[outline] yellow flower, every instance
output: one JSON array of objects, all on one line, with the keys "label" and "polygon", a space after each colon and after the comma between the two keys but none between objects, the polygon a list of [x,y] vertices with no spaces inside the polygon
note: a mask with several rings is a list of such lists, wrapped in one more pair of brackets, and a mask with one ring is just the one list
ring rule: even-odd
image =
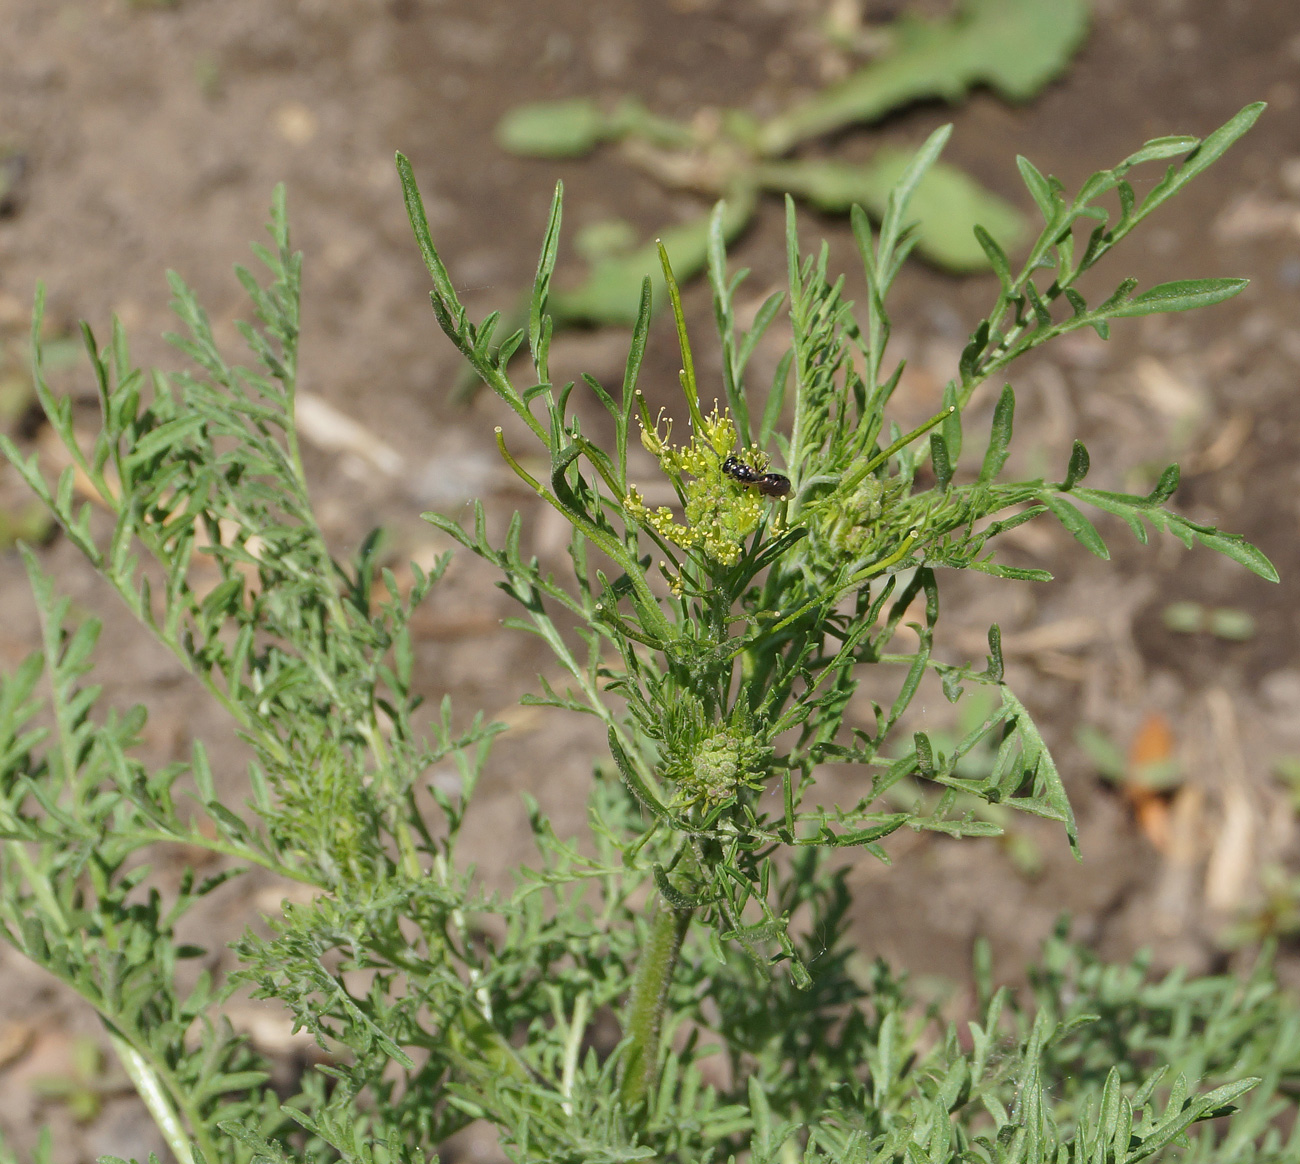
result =
[{"label": "yellow flower", "polygon": [[728,410],[720,410],[716,407],[704,421],[703,431],[695,434],[688,445],[677,447],[670,444],[671,420],[663,421],[661,412],[652,428],[642,427],[641,444],[659,461],[661,468],[685,496],[685,524],[677,523],[668,507],[649,508],[637,489],[631,488],[623,504],[630,518],[685,550],[701,549],[710,559],[724,566],[734,565],[743,554],[745,542],[761,522],[767,502],[759,493],[743,488],[721,471],[722,462],[734,449],[737,438],[735,424]]}]

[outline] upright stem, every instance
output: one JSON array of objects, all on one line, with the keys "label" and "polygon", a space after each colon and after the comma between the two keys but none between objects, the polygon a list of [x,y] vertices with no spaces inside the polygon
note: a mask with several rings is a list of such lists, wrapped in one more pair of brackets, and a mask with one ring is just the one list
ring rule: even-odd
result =
[{"label": "upright stem", "polygon": [[654,908],[648,941],[640,959],[633,984],[625,1030],[633,1039],[624,1067],[620,1095],[624,1108],[629,1111],[647,1099],[657,1080],[662,1022],[668,992],[684,938],[694,910],[674,908],[660,897]]},{"label": "upright stem", "polygon": [[[147,1060],[127,1040],[109,1029],[110,1041],[120,1061],[172,1152],[178,1164],[193,1164],[194,1159],[191,1140],[175,1107],[163,1081]],[[192,1123],[194,1134],[207,1150],[207,1159],[216,1160],[216,1148],[201,1120],[195,1118]]]}]

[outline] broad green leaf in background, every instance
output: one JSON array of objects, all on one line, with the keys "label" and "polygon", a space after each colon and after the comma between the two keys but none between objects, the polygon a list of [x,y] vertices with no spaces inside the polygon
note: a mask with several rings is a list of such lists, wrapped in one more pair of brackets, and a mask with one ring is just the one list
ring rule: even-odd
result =
[{"label": "broad green leaf in background", "polygon": [[1086,35],[1089,15],[1086,0],[968,0],[951,20],[938,22],[902,18],[894,28],[894,48],[848,78],[764,124],[759,135],[764,154],[781,155],[801,141],[858,123],[871,122],[912,101],[936,97],[956,102],[976,85],[986,84],[1008,101],[1026,101],[1062,72]]},{"label": "broad green leaf in background", "polygon": [[[706,266],[710,215],[706,215],[663,231],[659,239],[625,254],[610,255],[593,263],[590,275],[581,285],[569,291],[552,291],[549,303],[551,312],[558,324],[613,324],[629,327],[636,322],[640,304],[642,280],[658,268],[658,243],[662,242],[671,259],[674,272],[681,281],[692,278]],[[756,190],[743,188],[735,191],[727,198],[721,220],[724,240],[730,242],[747,226],[756,204]],[[654,280],[653,304],[657,311],[667,300],[667,289],[661,278]]]},{"label": "broad green leaf in background", "polygon": [[496,132],[498,144],[507,151],[518,155],[540,157],[571,157],[582,156],[594,149],[610,135],[611,123],[596,102],[584,97],[562,101],[531,103],[514,108],[499,123]]},{"label": "broad green leaf in background", "polygon": [[[885,198],[911,156],[905,150],[882,149],[867,163],[784,158],[795,146],[811,138],[873,121],[911,102],[938,97],[955,103],[976,85],[987,85],[1008,101],[1026,101],[1063,71],[1087,34],[1088,0],[967,0],[950,19],[933,21],[904,16],[888,29],[891,47],[851,76],[761,123],[743,109],[723,110],[704,135],[693,125],[656,116],[632,96],[607,109],[594,99],[578,98],[524,105],[509,112],[497,126],[497,142],[510,152],[537,158],[581,157],[608,142],[623,142],[623,157],[664,185],[727,200],[726,238],[730,241],[744,230],[755,211],[757,190],[791,194],[822,211],[845,214],[857,203],[878,220],[885,212]],[[989,269],[991,249],[972,235],[977,224],[1004,254],[1017,248],[1026,230],[1019,210],[951,166],[933,166],[916,192],[910,209],[918,224],[918,254],[955,274]],[[592,263],[587,281],[552,301],[556,324],[628,324],[637,316],[641,280],[657,268],[656,250],[650,246]],[[703,253],[697,244],[705,231],[704,219],[664,234],[679,279],[689,279],[703,268]]]},{"label": "broad green leaf in background", "polygon": [[[909,207],[909,216],[918,223],[918,251],[927,259],[952,272],[986,270],[989,258],[973,231],[979,224],[1006,250],[1014,249],[1025,234],[1023,217],[1009,203],[988,191],[955,166],[937,163],[929,169],[917,187]],[[913,154],[886,146],[877,152],[869,163],[858,165],[830,160],[796,160],[765,163],[757,168],[758,180],[765,189],[790,193],[822,211],[845,213],[856,203],[877,220],[883,216],[888,195],[901,177]]]}]

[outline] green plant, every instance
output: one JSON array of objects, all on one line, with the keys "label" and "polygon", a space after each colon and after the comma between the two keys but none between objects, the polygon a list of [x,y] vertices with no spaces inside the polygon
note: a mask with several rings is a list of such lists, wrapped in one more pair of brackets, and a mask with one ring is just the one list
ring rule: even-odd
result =
[{"label": "green plant", "polygon": [[1176,633],[1187,634],[1207,633],[1216,637],[1232,641],[1243,641],[1252,638],[1256,632],[1255,620],[1250,612],[1230,607],[1208,608],[1194,601],[1181,601],[1169,604],[1161,612],[1161,619],[1166,628]]},{"label": "green plant", "polygon": [[[978,468],[962,470],[962,414],[981,382],[1053,335],[1117,318],[1215,303],[1241,289],[1239,279],[1170,284],[1087,307],[1072,285],[1079,274],[1250,127],[1261,108],[1251,106],[1207,139],[1162,139],[1089,181],[1077,200],[1021,162],[1047,224],[1022,273],[982,234],[1003,291],[967,348],[941,414],[909,434],[887,425],[886,294],[911,244],[907,200],[946,135],[930,140],[891,197],[878,238],[854,215],[871,294],[860,319],[826,270],[826,251],[803,259],[789,230],[791,349],[761,407],[744,380],[754,345],[781,305],[773,296],[748,334],[735,334],[719,211],[709,240],[726,405],[704,412],[671,272],[691,441],[675,446],[635,389],[651,310],[647,280],[621,395],[584,381],[614,431],[610,448],[594,444],[578,417],[576,388],[549,379],[547,294],[558,243],[559,197],[543,249],[527,329],[494,346],[495,319],[470,321],[432,244],[409,162],[397,158],[438,321],[550,458],[543,479],[531,476],[497,433],[502,457],[574,527],[565,582],[522,553],[519,516],[496,547],[480,505],[470,531],[434,514],[429,519],[490,561],[569,677],[533,702],[600,718],[611,750],[592,787],[590,834],[579,843],[558,837],[534,807],[535,867],[520,863],[513,895],[492,898],[467,874],[457,843],[494,727],[478,719],[458,734],[445,703],[428,727],[418,722],[409,621],[446,562],[403,594],[370,540],[345,564],[331,558],[310,507],[293,427],[299,258],[290,251],[282,193],[273,206],[267,287],[239,271],[261,323],[242,330],[260,370],[228,364],[190,290],[172,277],[192,373],[143,376],[117,324],[106,349],[85,329],[104,416],[92,449],[78,445],[70,402],[51,393],[35,349],[38,398],[74,463],[52,486],[10,441],[2,447],[76,544],[142,620],[231,713],[254,752],[248,820],[224,806],[206,753],[153,772],[133,758],[145,713],[99,714],[88,677],[97,624],[78,620],[28,551],[45,647],[0,683],[0,937],[57,975],[99,1011],[118,1056],[181,1162],[419,1161],[470,1120],[489,1120],[512,1160],[707,1160],[1092,1162],[1144,1160],[1177,1143],[1191,1160],[1300,1160],[1300,1142],[1269,1128],[1300,1073],[1300,1014],[1261,967],[1252,981],[1149,979],[1142,966],[1105,967],[1057,938],[1023,1001],[993,988],[983,952],[977,1018],[962,1032],[914,999],[901,975],[851,958],[848,884],[827,858],[851,845],[885,858],[885,838],[900,827],[992,836],[999,827],[964,807],[976,800],[1073,824],[1065,789],[1024,706],[1004,685],[997,627],[983,667],[935,658],[939,566],[1040,578],[992,559],[985,547],[1001,531],[1050,511],[1094,554],[1106,548],[1075,500],[1213,547],[1269,578],[1273,567],[1249,544],[1166,510],[1176,469],[1145,497],[1082,488],[1088,455],[1077,443],[1063,481],[1002,483],[1015,397],[1004,387]],[[237,945],[241,978],[283,1004],[329,1055],[284,1102],[267,1084],[267,1066],[221,1016],[233,983],[181,972],[201,951],[174,943],[178,918],[220,884],[256,867],[314,891]],[[971,686],[997,697],[982,720],[946,751],[921,732],[896,742],[909,701],[929,674],[955,702]],[[627,473],[632,421],[680,497],[685,517],[647,507]],[[846,725],[847,704],[867,666],[897,669],[899,694],[868,729]],[[170,883],[147,863],[153,845],[196,845],[227,860],[220,873]],[[866,790],[853,806],[817,803],[817,767],[860,764]],[[1133,164],[1178,157],[1140,206],[1123,177]],[[939,789],[933,802],[876,807],[906,779]],[[517,390],[506,366],[526,339],[537,381]],[[460,766],[459,793],[425,781],[425,768],[443,758]],[[112,515],[107,529],[73,496],[80,473]],[[1094,200],[1113,189],[1121,210],[1113,226]],[[601,1041],[599,1016],[618,1018],[620,1038]],[[1210,1124],[1247,1096],[1225,1133]],[[892,642],[910,616],[916,647]],[[962,765],[989,741],[992,763]],[[929,433],[929,467],[912,445]],[[1076,251],[1072,229],[1095,226]]]},{"label": "green plant", "polygon": [[[727,200],[720,227],[728,243],[746,229],[764,192],[786,193],[824,212],[846,214],[856,204],[878,222],[910,158],[906,151],[884,145],[867,162],[789,156],[791,151],[813,139],[878,120],[901,107],[929,98],[958,102],[973,86],[986,86],[1007,101],[1027,101],[1061,73],[1086,36],[1089,14],[1087,0],[966,0],[944,20],[903,16],[880,30],[878,52],[848,76],[760,120],[744,109],[725,109],[685,124],[653,113],[633,96],[608,109],[587,97],[531,104],[512,109],[497,127],[498,143],[513,153],[545,157],[578,157],[615,143],[623,160],[667,187]],[[1007,250],[1017,248],[1029,228],[1019,211],[955,167],[938,161],[929,166],[911,193],[909,216],[917,225],[913,245],[927,260],[951,271],[987,270],[988,258],[971,233],[978,222]],[[616,231],[591,231],[590,274],[580,285],[549,294],[547,310],[556,324],[634,324],[638,314],[641,279],[657,261],[655,244],[635,249],[627,237],[631,227]],[[679,279],[684,281],[707,269],[712,225],[707,215],[666,229],[660,235]],[[667,302],[662,285],[654,290],[656,308]]]}]

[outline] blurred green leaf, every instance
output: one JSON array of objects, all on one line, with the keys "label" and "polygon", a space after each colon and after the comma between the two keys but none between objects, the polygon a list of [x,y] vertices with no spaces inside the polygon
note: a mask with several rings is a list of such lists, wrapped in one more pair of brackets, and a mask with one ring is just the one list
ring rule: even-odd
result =
[{"label": "blurred green leaf", "polygon": [[594,264],[628,253],[636,246],[637,238],[635,227],[626,220],[617,218],[600,220],[579,228],[574,236],[574,247],[584,260]]},{"label": "blurred green leaf", "polygon": [[1162,621],[1167,629],[1176,633],[1191,634],[1209,634],[1218,638],[1234,641],[1244,641],[1253,637],[1257,629],[1256,621],[1250,613],[1244,610],[1229,607],[1209,608],[1195,601],[1181,601],[1168,604],[1161,612]]},{"label": "blurred green leaf", "polygon": [[[919,224],[917,250],[927,259],[951,271],[962,272],[989,269],[989,257],[974,231],[978,224],[1005,250],[1014,249],[1027,231],[1024,217],[1009,203],[988,191],[958,168],[937,161],[923,175],[911,199],[908,216]],[[770,162],[756,168],[757,180],[764,188],[793,194],[825,212],[847,212],[854,203],[860,204],[878,221],[885,213],[888,196],[912,159],[912,152],[886,147],[878,151],[869,163],[856,164],[825,160]]]},{"label": "blurred green leaf", "polygon": [[575,98],[568,100],[527,104],[512,109],[499,122],[496,131],[497,142],[503,149],[518,155],[537,157],[580,157],[591,151],[604,140],[609,130],[609,120],[595,101],[585,98]]},{"label": "blurred green leaf", "polygon": [[31,544],[42,544],[49,540],[57,524],[42,501],[32,500],[16,510],[0,510],[0,549],[9,550],[19,541]]},{"label": "blurred green leaf", "polygon": [[766,154],[780,155],[802,140],[858,123],[872,121],[909,102],[936,97],[955,103],[974,85],[987,84],[1007,100],[1024,101],[1061,73],[1087,33],[1088,7],[1086,0],[968,0],[952,19],[940,23],[906,19],[897,24],[894,49],[843,81],[766,123],[759,136]]},{"label": "blurred green leaf", "polygon": [[[659,275],[658,243],[650,243],[623,255],[612,255],[593,264],[590,275],[581,285],[571,290],[550,290],[549,310],[558,325],[581,324],[630,326],[635,323],[640,309],[641,283],[647,274],[654,276],[653,305],[657,311],[668,300],[666,287]],[[710,215],[706,215],[661,233],[660,239],[668,253],[676,276],[682,283],[702,271],[707,263]],[[756,195],[753,189],[744,189],[727,198],[721,222],[723,237],[730,242],[747,226],[755,208]]]}]

